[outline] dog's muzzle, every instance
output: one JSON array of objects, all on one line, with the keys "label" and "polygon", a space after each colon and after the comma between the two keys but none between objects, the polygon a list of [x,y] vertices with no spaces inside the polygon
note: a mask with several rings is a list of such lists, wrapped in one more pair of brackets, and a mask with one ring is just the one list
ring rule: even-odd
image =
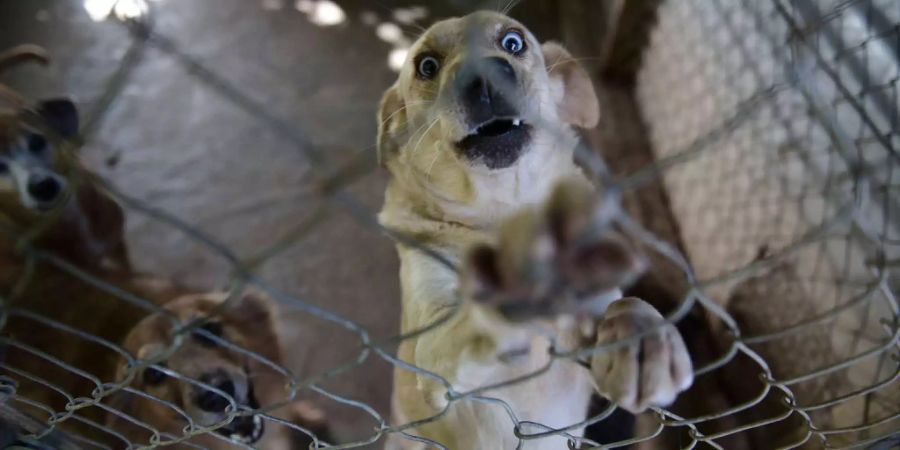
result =
[{"label": "dog's muzzle", "polygon": [[251,445],[257,442],[263,435],[265,428],[262,417],[256,413],[252,415],[235,417],[228,426],[215,431],[220,434],[227,437],[232,440],[246,444]]},{"label": "dog's muzzle", "polygon": [[459,150],[471,161],[482,161],[489,169],[498,169],[508,167],[515,163],[519,158],[530,137],[530,126],[523,123],[516,108],[511,100],[518,88],[516,71],[508,61],[500,57],[488,57],[468,61],[459,68],[454,81],[456,94],[464,108],[467,120],[470,125],[470,133],[458,143]]}]

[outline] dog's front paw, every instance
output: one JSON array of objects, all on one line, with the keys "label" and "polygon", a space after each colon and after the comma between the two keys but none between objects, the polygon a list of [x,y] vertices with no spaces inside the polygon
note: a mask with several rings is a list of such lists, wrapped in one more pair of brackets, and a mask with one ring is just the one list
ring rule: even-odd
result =
[{"label": "dog's front paw", "polygon": [[621,346],[602,351],[592,357],[591,368],[600,393],[630,412],[636,413],[641,412],[652,406],[666,406],[672,403],[678,394],[688,388],[693,380],[692,363],[682,338],[675,327],[666,323],[661,314],[649,304],[637,298],[625,298],[612,303],[597,329],[597,345],[607,344],[641,334],[641,338]]},{"label": "dog's front paw", "polygon": [[604,220],[599,210],[599,197],[587,182],[582,180],[567,180],[558,184],[543,208],[525,210],[504,221],[500,227],[496,245],[482,245],[472,249],[463,265],[461,285],[465,296],[474,300],[494,307],[509,319],[516,320],[574,312],[582,300],[593,299],[600,294],[615,292],[640,274],[644,268],[644,261],[623,235]]}]

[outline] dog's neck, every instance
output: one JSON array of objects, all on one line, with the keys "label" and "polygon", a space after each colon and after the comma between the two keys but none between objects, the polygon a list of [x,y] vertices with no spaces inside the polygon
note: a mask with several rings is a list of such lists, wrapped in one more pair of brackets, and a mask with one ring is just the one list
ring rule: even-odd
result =
[{"label": "dog's neck", "polygon": [[390,229],[403,233],[417,241],[452,247],[464,248],[471,244],[474,235],[478,241],[490,240],[496,228],[503,219],[523,208],[542,204],[549,195],[558,180],[567,177],[584,177],[583,172],[575,164],[573,158],[574,149],[579,141],[573,132],[553,140],[539,141],[512,166],[504,169],[492,170],[477,166],[457,171],[458,176],[466,178],[455,184],[467,186],[466,194],[454,195],[455,191],[441,190],[424,181],[403,163],[390,167],[392,176],[386,192],[385,203],[380,216],[381,222]]}]

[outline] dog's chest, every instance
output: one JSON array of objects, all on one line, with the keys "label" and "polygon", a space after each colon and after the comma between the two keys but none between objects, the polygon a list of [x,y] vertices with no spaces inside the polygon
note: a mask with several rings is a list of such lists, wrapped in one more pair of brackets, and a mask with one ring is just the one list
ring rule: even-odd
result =
[{"label": "dog's chest", "polygon": [[[525,381],[518,382],[509,387],[487,391],[482,396],[494,401],[466,401],[456,406],[449,429],[469,430],[459,448],[487,448],[508,449],[517,448],[518,440],[513,432],[505,433],[497,430],[510,430],[511,418],[505,406],[509,407],[521,425],[520,431],[524,434],[538,434],[548,431],[546,427],[563,428],[584,420],[592,390],[592,383],[586,370],[570,361],[562,359],[550,362],[547,340],[535,338],[527,354],[506,356],[505,361],[498,361],[489,367],[479,367],[471,361],[461,364],[459,376],[478,375],[477,371],[485,371],[491,374],[480,374],[481,386],[524,377]],[[555,435],[544,439],[527,440],[522,448],[529,450],[557,450],[566,448],[566,439]],[[581,430],[570,430],[571,435],[580,435]]]}]

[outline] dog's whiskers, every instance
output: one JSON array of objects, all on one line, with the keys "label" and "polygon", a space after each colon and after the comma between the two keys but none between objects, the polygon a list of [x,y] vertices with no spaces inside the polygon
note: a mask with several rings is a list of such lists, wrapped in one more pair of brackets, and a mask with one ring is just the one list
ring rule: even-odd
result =
[{"label": "dog's whiskers", "polygon": [[429,123],[426,119],[426,122],[419,126],[416,130],[411,133],[407,133],[408,139],[410,141],[415,138],[415,137],[421,130],[427,126],[429,126]]},{"label": "dog's whiskers", "polygon": [[425,101],[411,102],[406,104],[392,113],[380,123],[381,128],[397,114],[407,109],[408,107],[432,103],[434,102],[431,100],[423,100]]},{"label": "dog's whiskers", "polygon": [[424,139],[427,135],[431,128],[439,122],[440,117],[439,116],[434,119],[426,129],[422,133],[417,143],[413,148],[412,153],[416,153],[419,147]]},{"label": "dog's whiskers", "polygon": [[440,155],[440,149],[435,149],[434,154],[435,152],[435,154],[426,172],[426,177],[430,177],[430,174],[436,162],[436,161]]},{"label": "dog's whiskers", "polygon": [[501,14],[508,15],[510,11],[514,8],[519,4],[521,0],[509,0],[509,1],[505,7],[501,10],[500,11]]},{"label": "dog's whiskers", "polygon": [[551,73],[557,66],[571,62],[577,62],[593,60],[599,60],[602,58],[596,57],[583,57],[579,58],[561,58],[555,61],[551,65],[547,67],[547,72]]}]

